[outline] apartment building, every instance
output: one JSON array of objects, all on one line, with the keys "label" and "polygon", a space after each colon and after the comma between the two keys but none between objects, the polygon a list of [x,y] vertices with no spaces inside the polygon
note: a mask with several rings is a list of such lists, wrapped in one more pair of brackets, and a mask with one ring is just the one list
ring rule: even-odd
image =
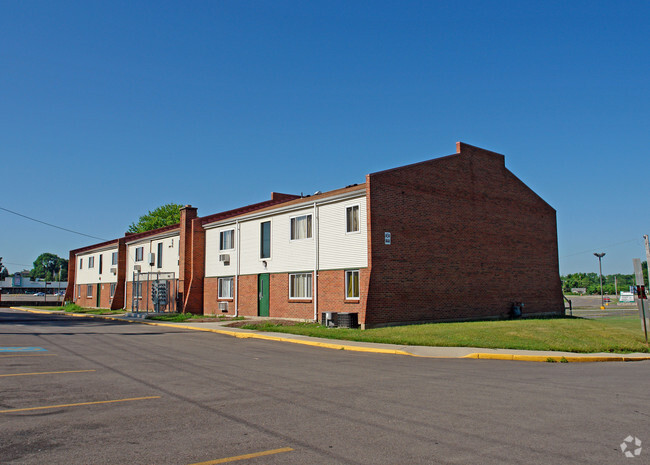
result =
[{"label": "apartment building", "polygon": [[[152,275],[164,272],[174,303],[167,308],[201,313],[318,320],[322,312],[356,313],[363,328],[395,324],[500,317],[508,314],[516,301],[524,304],[523,314],[551,314],[564,312],[559,275],[555,211],[505,167],[505,156],[459,142],[455,154],[367,175],[364,183],[306,197],[274,193],[269,201],[199,218],[196,207],[182,208],[180,224],[71,251],[69,276],[75,283],[75,300],[81,305],[104,306],[107,301],[112,307],[143,310],[152,307],[146,302]],[[112,288],[125,287],[120,295]]]}]

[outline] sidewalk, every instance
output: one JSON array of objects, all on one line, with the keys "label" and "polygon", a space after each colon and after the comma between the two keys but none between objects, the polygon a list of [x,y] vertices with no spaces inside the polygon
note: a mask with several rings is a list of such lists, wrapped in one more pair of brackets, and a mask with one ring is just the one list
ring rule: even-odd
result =
[{"label": "sidewalk", "polygon": [[650,360],[650,355],[642,353],[623,354],[601,353],[583,354],[568,352],[478,348],[474,347],[453,347],[409,346],[329,339],[283,333],[265,332],[229,327],[230,321],[200,322],[185,322],[179,323],[158,321],[119,315],[112,316],[85,314],[73,314],[60,311],[30,309],[18,307],[9,307],[13,309],[32,313],[66,315],[77,317],[87,317],[113,320],[159,326],[170,327],[217,333],[239,338],[250,338],[291,343],[340,350],[402,355],[431,358],[463,358],[526,361],[537,362],[578,362],[635,361]]}]

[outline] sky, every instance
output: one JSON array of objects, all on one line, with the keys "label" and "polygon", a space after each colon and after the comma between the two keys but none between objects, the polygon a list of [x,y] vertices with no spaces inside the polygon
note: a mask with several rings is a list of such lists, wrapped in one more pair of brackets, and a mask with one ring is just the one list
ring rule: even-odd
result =
[{"label": "sky", "polygon": [[599,272],[595,252],[605,252],[603,274],[633,273],[632,258],[646,259],[642,236],[650,233],[648,157],[650,150],[650,1],[548,1],[242,1],[0,1],[0,207],[95,238],[64,231],[0,210],[0,256],[11,273],[28,267],[44,251],[67,258],[69,250],[122,236],[132,222],[159,205],[171,202],[195,205],[202,216],[269,199],[272,191],[307,195],[363,181],[368,173],[455,153],[456,140],[505,154],[506,167],[557,210],[560,273]]}]

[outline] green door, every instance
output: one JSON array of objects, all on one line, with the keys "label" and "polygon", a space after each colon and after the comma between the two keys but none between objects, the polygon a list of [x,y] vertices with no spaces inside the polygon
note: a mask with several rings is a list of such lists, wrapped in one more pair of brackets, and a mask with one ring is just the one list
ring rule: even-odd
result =
[{"label": "green door", "polygon": [[98,283],[97,285],[97,289],[96,296],[97,294],[96,301],[96,307],[100,308],[101,296],[101,283]]},{"label": "green door", "polygon": [[269,285],[270,283],[269,274],[259,274],[258,277],[258,316],[262,316],[269,317]]}]

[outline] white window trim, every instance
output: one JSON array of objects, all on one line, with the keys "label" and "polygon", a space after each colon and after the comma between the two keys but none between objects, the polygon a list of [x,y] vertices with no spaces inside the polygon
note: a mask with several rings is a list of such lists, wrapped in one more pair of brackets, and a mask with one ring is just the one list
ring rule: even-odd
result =
[{"label": "white window trim", "polygon": [[[258,224],[257,229],[260,234],[258,237],[258,244],[260,248],[257,253],[258,260],[259,262],[268,261],[272,260],[273,254],[273,220],[271,218],[262,220]],[[261,225],[266,222],[270,223],[270,230],[269,257],[265,258],[261,258]]]},{"label": "white window trim", "polygon": [[[144,247],[142,246],[138,247],[137,246],[134,250],[134,262],[136,262],[136,263],[144,261]],[[138,250],[141,249],[142,251],[142,258],[138,259]]]},{"label": "white window trim", "polygon": [[[219,231],[219,251],[230,251],[235,249],[235,230],[234,228],[232,229],[226,229]],[[232,247],[230,248],[221,248],[221,236],[224,232],[225,233],[229,231],[232,232]]]},{"label": "white window trim", "polygon": [[111,265],[113,265],[117,266],[119,258],[118,256],[118,252],[112,252],[111,255]]},{"label": "white window trim", "polygon": [[[290,227],[289,237],[291,242],[298,241],[313,240],[313,232],[314,234],[313,227],[314,227],[313,214],[311,213],[305,213],[299,215],[291,216],[289,220],[289,229]],[[308,237],[302,238],[293,238],[291,237],[293,232],[292,224],[292,220],[299,218],[303,218],[301,217],[312,217],[311,221],[312,229],[311,231],[312,235]]]},{"label": "white window trim", "polygon": [[[235,277],[232,276],[228,277],[220,277],[219,276],[217,286],[218,284],[218,299],[233,299],[234,297],[234,278]],[[221,283],[227,281],[231,282],[230,283],[229,290],[231,295],[229,296],[225,296],[221,295],[221,291],[223,287]]]},{"label": "white window trim", "polygon": [[[355,204],[351,204],[345,206],[345,231],[346,235],[349,235],[360,234],[361,230],[361,207],[359,203]],[[347,231],[347,214],[348,208],[352,208],[356,206],[357,207],[358,207],[359,218],[358,225],[359,227],[357,231]]]},{"label": "white window trim", "polygon": [[88,259],[88,269],[94,268],[94,256],[89,256]]},{"label": "white window trim", "polygon": [[86,298],[92,298],[93,296],[93,285],[91,284],[87,284],[86,287],[87,287],[86,294]]},{"label": "white window trim", "polygon": [[[313,296],[313,274],[310,272],[305,272],[303,273],[290,273],[288,276],[289,300],[312,300]],[[309,296],[296,297],[292,297],[292,284],[291,277],[299,275],[308,275],[311,284],[309,288],[310,292]]]},{"label": "white window trim", "polygon": [[[345,296],[346,300],[356,301],[360,300],[361,288],[360,274],[360,270],[356,269],[352,270],[346,270],[345,273],[345,277],[344,281],[345,289],[344,288]],[[348,286],[348,276],[350,276],[354,273],[357,273],[358,277],[358,286],[359,296],[353,297],[349,297],[347,292]]]}]

